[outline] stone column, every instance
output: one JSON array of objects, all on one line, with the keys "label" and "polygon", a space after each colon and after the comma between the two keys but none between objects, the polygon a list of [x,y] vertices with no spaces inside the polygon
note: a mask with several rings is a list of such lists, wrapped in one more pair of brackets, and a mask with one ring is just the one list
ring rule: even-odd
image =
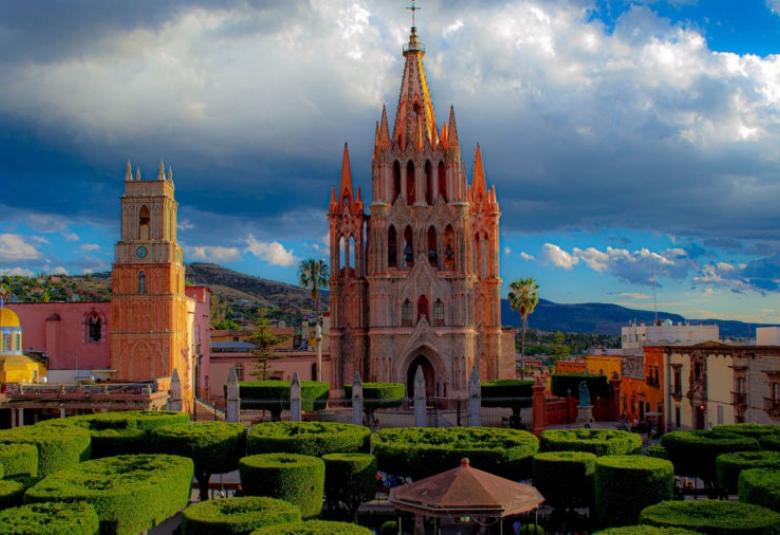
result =
[{"label": "stone column", "polygon": [[546,404],[544,391],[545,389],[544,381],[541,376],[537,376],[535,384],[532,387],[532,430],[535,435],[540,436],[546,425],[545,418],[546,420]]},{"label": "stone column", "polygon": [[359,373],[356,372],[353,382],[352,391],[352,423],[358,425],[363,425],[363,396],[361,379]]},{"label": "stone column", "polygon": [[239,423],[240,419],[240,392],[239,383],[235,368],[231,368],[228,379],[227,387],[226,406],[226,418],[227,422]]},{"label": "stone column", "polygon": [[427,410],[426,389],[426,385],[422,367],[418,365],[414,380],[414,402],[415,424],[416,427],[426,427],[427,421]]},{"label": "stone column", "polygon": [[61,418],[65,418],[66,416],[66,408],[62,405],[60,405],[59,410],[59,417]]},{"label": "stone column", "polygon": [[182,395],[182,387],[179,375],[178,370],[174,368],[171,378],[169,393],[167,410],[172,411],[180,412],[183,410]]},{"label": "stone column", "polygon": [[472,371],[468,386],[468,426],[481,426],[481,386],[479,376],[479,372],[476,364],[472,369]]},{"label": "stone column", "polygon": [[17,425],[20,427],[25,425],[24,420],[24,409],[25,408],[22,407],[18,408],[18,412]]},{"label": "stone column", "polygon": [[302,419],[301,386],[299,377],[297,372],[293,373],[290,391],[290,399],[291,421],[300,422]]},{"label": "stone column", "polygon": [[612,420],[616,420],[620,418],[621,406],[621,379],[618,375],[617,372],[613,372],[612,378],[610,379],[610,383],[612,387],[612,402],[611,404]]},{"label": "stone column", "polygon": [[11,428],[13,428],[17,427],[17,411],[14,407],[10,409],[11,415]]}]

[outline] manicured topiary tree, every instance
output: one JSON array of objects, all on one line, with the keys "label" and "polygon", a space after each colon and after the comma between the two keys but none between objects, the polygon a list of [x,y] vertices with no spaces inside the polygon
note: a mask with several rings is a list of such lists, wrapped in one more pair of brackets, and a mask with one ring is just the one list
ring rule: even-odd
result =
[{"label": "manicured topiary tree", "polygon": [[604,396],[608,391],[608,384],[607,377],[603,375],[596,375],[584,373],[554,373],[551,377],[551,388],[552,392],[555,396],[564,397],[570,396],[577,397],[581,381],[585,380],[592,401],[598,396]]},{"label": "manicured topiary tree", "polygon": [[342,503],[353,519],[360,504],[374,498],[376,487],[377,461],[375,455],[364,453],[333,453],[322,456],[326,468],[325,485],[325,493],[327,501],[335,507]]},{"label": "manicured topiary tree", "polygon": [[464,457],[469,458],[472,466],[512,479],[521,479],[530,477],[532,458],[538,450],[538,441],[533,434],[521,430],[483,427],[454,427],[450,428],[402,428],[382,429],[373,436],[373,453],[377,456],[379,468],[390,473],[420,479],[458,466]]},{"label": "manicured topiary tree", "polygon": [[102,534],[135,535],[152,527],[173,515],[185,506],[189,500],[194,469],[191,459],[178,456],[141,454],[109,457],[84,462],[50,475],[26,491],[25,500],[30,502],[73,501],[86,501],[94,507],[100,519]]},{"label": "manicured topiary tree", "polygon": [[487,407],[504,407],[512,409],[512,421],[517,425],[513,425],[515,428],[521,421],[520,411],[524,408],[531,407],[531,401],[533,380],[509,379],[504,380],[498,380],[486,381],[481,383],[481,392],[482,406]]},{"label": "manicured topiary tree", "polygon": [[379,535],[398,535],[398,522],[393,520],[383,522],[381,526],[380,525]]},{"label": "manicured topiary tree", "polygon": [[[365,420],[369,425],[373,420],[373,414],[376,409],[399,407],[405,402],[406,389],[405,385],[401,383],[390,383],[368,382],[362,384],[363,400],[363,404],[365,416]],[[344,385],[345,395],[348,399],[352,399],[352,385]]]},{"label": "manicured topiary tree", "polygon": [[627,526],[616,528],[610,528],[598,531],[593,535],[696,535],[700,532],[676,528],[662,528],[651,526],[636,525],[634,526]]},{"label": "manicured topiary tree", "polygon": [[545,498],[545,502],[555,507],[573,507],[588,505],[592,502],[593,490],[593,480],[597,456],[589,452],[566,451],[560,452],[548,452],[536,454],[533,458],[533,484],[542,494]]},{"label": "manicured topiary tree", "polygon": [[210,535],[214,534],[239,535],[247,535],[257,528],[301,521],[301,513],[299,507],[281,500],[266,497],[244,496],[196,503],[186,508],[182,514],[181,535]]},{"label": "manicured topiary tree", "polygon": [[246,429],[242,424],[219,421],[206,421],[191,423],[176,424],[155,428],[150,434],[150,447],[151,451],[189,457],[194,461],[195,476],[199,484],[201,500],[208,500],[209,481],[212,474],[231,471],[238,468],[238,461],[246,452]]},{"label": "manicured topiary tree", "polygon": [[713,431],[717,433],[724,433],[741,435],[757,439],[763,436],[773,435],[778,433],[778,426],[772,425],[767,425],[751,423],[740,423],[736,424],[728,424],[718,425],[713,428]]},{"label": "manicured topiary tree", "polygon": [[93,507],[85,502],[66,503],[62,502],[46,502],[42,503],[35,503],[0,511],[0,525],[3,535],[97,535],[100,531],[99,519]]},{"label": "manicured topiary tree", "polygon": [[638,434],[625,431],[610,429],[598,429],[582,428],[580,429],[568,429],[546,430],[541,433],[540,447],[542,451],[583,451],[592,453],[598,456],[607,455],[623,455],[636,453],[640,451],[642,444],[642,439]]},{"label": "manicured topiary tree", "polygon": [[605,527],[635,524],[644,507],[673,498],[674,472],[672,463],[666,460],[635,455],[625,456],[606,456],[598,458],[596,462],[594,482],[596,515],[600,525]]},{"label": "manicured topiary tree", "polygon": [[0,450],[7,444],[30,444],[36,446],[38,453],[38,475],[43,477],[88,459],[90,455],[90,437],[87,431],[77,428],[68,429],[39,425],[33,425],[0,431]]},{"label": "manicured topiary tree", "polygon": [[[274,421],[280,420],[282,411],[290,409],[290,391],[291,381],[265,380],[263,381],[244,381],[239,384],[241,403],[243,409],[256,410],[269,410]],[[329,393],[329,385],[323,382],[313,381],[301,381],[301,402],[302,409],[308,411],[325,409]]]},{"label": "manicured topiary tree", "polygon": [[780,452],[768,451],[747,451],[741,452],[727,453],[720,455],[716,458],[716,470],[717,480],[720,487],[724,492],[733,493],[737,493],[737,485],[741,471],[750,468],[767,468],[780,469]]},{"label": "manicured topiary tree", "polygon": [[675,467],[675,473],[679,475],[694,476],[711,483],[715,481],[716,477],[715,459],[721,454],[739,451],[750,451],[759,449],[759,444],[754,438],[722,432],[698,430],[700,431],[677,431],[668,433],[663,436],[661,441]]},{"label": "manicured topiary tree", "polygon": [[250,429],[247,439],[247,450],[249,454],[285,452],[306,455],[321,456],[328,453],[368,451],[371,433],[368,428],[356,425],[328,422],[289,422],[271,422],[258,424]]},{"label": "manicured topiary tree", "polygon": [[38,471],[38,451],[35,445],[31,444],[20,444],[3,444],[0,448],[0,464],[3,468],[3,477],[22,476],[36,476]]},{"label": "manicured topiary tree", "polygon": [[712,535],[760,535],[780,533],[780,514],[756,505],[722,500],[685,500],[683,501],[667,501],[645,508],[640,514],[640,523],[660,527],[689,529]]},{"label": "manicured topiary tree", "polygon": [[255,530],[251,535],[372,535],[371,530],[357,525],[342,522],[326,521],[316,520],[318,521],[307,521],[298,523],[281,525]]},{"label": "manicured topiary tree", "polygon": [[776,511],[780,511],[780,472],[775,468],[750,468],[740,472],[738,483],[738,494],[740,502],[750,503],[766,507]]},{"label": "manicured topiary tree", "polygon": [[669,456],[667,451],[662,445],[658,444],[654,444],[647,447],[646,453],[648,456],[663,459],[669,460]]},{"label": "manicured topiary tree", "polygon": [[780,451],[780,432],[773,434],[769,434],[763,435],[758,438],[760,445],[762,449],[776,451]]},{"label": "manicured topiary tree", "polygon": [[287,501],[299,507],[304,518],[315,517],[322,511],[325,471],[325,464],[321,459],[312,456],[278,453],[280,454],[264,454],[247,456],[240,459],[239,466],[242,489],[245,495],[267,496]]},{"label": "manicured topiary tree", "polygon": [[[0,509],[21,505],[23,496],[26,489],[24,483],[11,479],[0,480]],[[2,532],[2,528],[0,524],[0,532]]]}]

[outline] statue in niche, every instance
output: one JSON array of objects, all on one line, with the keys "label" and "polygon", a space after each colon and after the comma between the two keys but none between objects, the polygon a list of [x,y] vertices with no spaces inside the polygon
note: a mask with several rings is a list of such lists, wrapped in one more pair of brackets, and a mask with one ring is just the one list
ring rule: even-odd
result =
[{"label": "statue in niche", "polygon": [[590,398],[590,394],[585,380],[581,380],[578,387],[579,399],[579,406],[591,406]]}]

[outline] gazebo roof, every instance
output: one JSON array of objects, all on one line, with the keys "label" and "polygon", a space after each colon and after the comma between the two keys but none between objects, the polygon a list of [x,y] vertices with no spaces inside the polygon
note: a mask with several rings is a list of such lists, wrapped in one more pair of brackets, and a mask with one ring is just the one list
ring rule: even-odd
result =
[{"label": "gazebo roof", "polygon": [[459,514],[494,516],[510,516],[524,513],[535,509],[544,501],[544,497],[531,485],[517,483],[484,471],[471,467],[468,459],[463,459],[460,466],[413,483],[394,488],[390,493],[389,500],[397,509],[429,515],[444,516]]}]

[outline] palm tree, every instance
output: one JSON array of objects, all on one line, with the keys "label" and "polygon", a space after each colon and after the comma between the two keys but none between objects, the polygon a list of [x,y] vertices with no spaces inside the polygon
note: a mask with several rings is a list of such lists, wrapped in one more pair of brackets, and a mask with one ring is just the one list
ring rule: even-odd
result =
[{"label": "palm tree", "polygon": [[300,285],[311,290],[311,296],[315,309],[315,322],[319,325],[319,294],[321,288],[327,288],[329,276],[328,267],[325,261],[311,258],[301,261],[299,265],[299,275]]},{"label": "palm tree", "polygon": [[508,298],[511,308],[519,313],[521,317],[521,346],[520,367],[522,371],[524,367],[525,337],[528,324],[528,316],[533,313],[539,301],[538,292],[539,286],[533,278],[529,277],[528,278],[516,280],[510,283]]}]

